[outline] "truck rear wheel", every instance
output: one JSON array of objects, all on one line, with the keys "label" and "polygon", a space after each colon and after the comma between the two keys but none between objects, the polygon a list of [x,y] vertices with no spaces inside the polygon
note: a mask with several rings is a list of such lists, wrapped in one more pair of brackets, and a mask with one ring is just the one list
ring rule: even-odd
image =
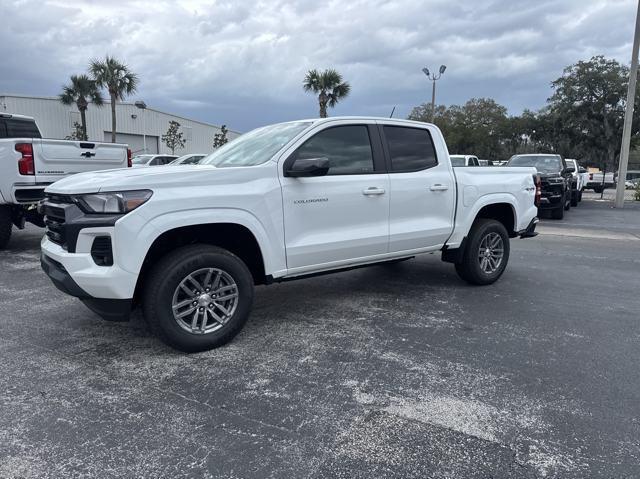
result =
[{"label": "truck rear wheel", "polygon": [[179,249],[162,258],[147,277],[143,295],[143,310],[145,319],[153,331],[167,344],[186,353],[208,350],[225,344],[238,334],[246,322],[252,307],[254,288],[253,277],[244,262],[229,251],[209,245],[191,245]]},{"label": "truck rear wheel", "polygon": [[0,205],[0,249],[4,249],[8,244],[11,237],[13,224],[12,217],[11,207],[8,205]]},{"label": "truck rear wheel", "polygon": [[508,262],[510,250],[509,236],[503,224],[493,219],[480,218],[476,220],[470,231],[465,248],[462,262],[455,264],[456,271],[461,278],[469,283],[477,285],[486,285],[494,283],[503,273]]}]

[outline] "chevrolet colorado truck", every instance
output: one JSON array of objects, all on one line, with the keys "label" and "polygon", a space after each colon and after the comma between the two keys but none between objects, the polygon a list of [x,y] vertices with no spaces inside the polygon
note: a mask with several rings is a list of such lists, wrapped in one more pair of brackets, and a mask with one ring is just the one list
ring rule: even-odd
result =
[{"label": "chevrolet colorado truck", "polygon": [[444,138],[437,126],[407,120],[347,117],[289,122],[267,126],[243,135],[207,156],[200,164],[86,173],[58,181],[46,189],[42,206],[48,226],[41,245],[41,265],[58,289],[78,298],[105,319],[126,320],[133,305],[141,304],[146,322],[167,344],[186,352],[206,350],[226,343],[240,331],[250,314],[255,286],[369,265],[406,259],[422,253],[442,252],[442,260],[453,263],[458,274],[470,284],[492,284],[503,274],[509,260],[510,238],[534,236],[537,220],[535,168],[466,167],[452,168]]},{"label": "chevrolet colorado truck", "polygon": [[43,139],[35,121],[30,117],[0,113],[0,249],[5,248],[10,239],[13,226],[23,230],[26,221],[41,227],[45,227],[42,216],[37,212],[36,205],[44,196],[45,187],[59,179],[78,172],[126,167],[128,159],[127,145],[65,140]]}]

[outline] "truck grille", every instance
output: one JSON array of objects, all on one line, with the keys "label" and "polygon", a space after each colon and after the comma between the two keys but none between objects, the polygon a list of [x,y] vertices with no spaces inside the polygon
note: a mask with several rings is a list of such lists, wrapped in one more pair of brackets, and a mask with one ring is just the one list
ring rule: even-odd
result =
[{"label": "truck grille", "polygon": [[73,204],[70,198],[59,195],[46,195],[43,204],[45,228],[45,233],[49,240],[61,246],[65,249],[68,247],[65,232],[65,221],[66,223],[65,207]]}]

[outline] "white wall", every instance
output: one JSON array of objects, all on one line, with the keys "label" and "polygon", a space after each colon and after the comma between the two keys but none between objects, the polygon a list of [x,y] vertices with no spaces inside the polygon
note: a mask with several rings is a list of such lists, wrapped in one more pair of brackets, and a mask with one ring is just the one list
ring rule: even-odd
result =
[{"label": "white wall", "polygon": [[[131,103],[116,103],[117,134],[139,135],[140,141],[144,131],[148,136],[157,138],[150,141],[157,141],[159,153],[170,153],[169,149],[158,139],[168,130],[170,120],[178,121],[181,125],[181,130],[187,140],[184,149],[176,150],[176,154],[199,153],[208,153],[212,151],[212,145],[214,134],[220,131],[218,127],[201,122],[187,119],[148,108],[144,112]],[[36,97],[0,96],[0,112],[19,114],[34,117],[44,137],[51,138],[63,138],[72,132],[74,120],[80,122],[80,116],[76,107],[63,105],[57,98]],[[109,102],[100,107],[90,104],[87,111],[87,133],[90,140],[103,141],[106,137],[105,132],[111,132],[111,112]],[[238,137],[239,133],[229,131],[228,136],[229,140]]]}]

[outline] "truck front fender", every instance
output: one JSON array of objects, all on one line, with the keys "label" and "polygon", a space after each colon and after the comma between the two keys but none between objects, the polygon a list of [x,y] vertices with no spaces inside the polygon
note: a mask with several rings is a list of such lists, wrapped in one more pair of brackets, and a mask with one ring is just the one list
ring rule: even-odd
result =
[{"label": "truck front fender", "polygon": [[276,276],[282,275],[286,270],[286,261],[283,241],[277,242],[277,235],[272,240],[264,225],[255,216],[246,210],[230,208],[203,208],[184,211],[176,211],[156,216],[152,219],[127,228],[124,224],[116,223],[116,229],[129,229],[128,234],[121,235],[121,231],[117,231],[116,238],[126,237],[135,232],[135,245],[126,245],[118,250],[119,263],[122,268],[136,274],[140,272],[144,260],[151,247],[160,236],[170,231],[178,228],[201,225],[232,224],[243,226],[254,236],[261,252],[266,274]]}]

